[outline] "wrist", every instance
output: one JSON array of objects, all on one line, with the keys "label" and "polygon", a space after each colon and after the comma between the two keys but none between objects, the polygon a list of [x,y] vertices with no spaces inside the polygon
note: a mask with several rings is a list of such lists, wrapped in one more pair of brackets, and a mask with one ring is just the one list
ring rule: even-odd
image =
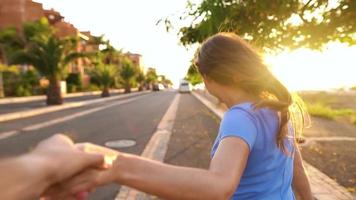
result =
[{"label": "wrist", "polygon": [[132,163],[134,159],[135,156],[133,155],[123,153],[119,153],[121,154],[118,154],[112,168],[113,178],[114,176],[114,182],[121,184],[124,184],[128,182],[129,180],[134,179],[133,176],[134,173],[132,173],[133,169],[135,165]]}]

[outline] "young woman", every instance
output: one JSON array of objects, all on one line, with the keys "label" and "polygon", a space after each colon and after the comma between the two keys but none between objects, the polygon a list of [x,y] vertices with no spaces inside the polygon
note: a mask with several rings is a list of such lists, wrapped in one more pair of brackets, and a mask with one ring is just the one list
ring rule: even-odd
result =
[{"label": "young woman", "polygon": [[199,199],[206,200],[235,199],[242,200],[253,199],[290,200],[295,199],[292,186],[301,199],[308,200],[312,199],[309,183],[303,167],[300,153],[294,141],[294,129],[290,119],[293,114],[288,111],[293,102],[289,92],[269,71],[258,54],[249,45],[236,35],[231,33],[219,33],[206,40],[202,45],[196,57],[196,66],[203,78],[208,91],[229,107],[221,122],[219,131],[211,152],[211,162],[208,170],[169,165],[126,153],[119,153],[111,169],[102,171],[98,170],[88,170],[62,186],[73,194],[103,184],[114,182],[132,187],[165,199]]}]

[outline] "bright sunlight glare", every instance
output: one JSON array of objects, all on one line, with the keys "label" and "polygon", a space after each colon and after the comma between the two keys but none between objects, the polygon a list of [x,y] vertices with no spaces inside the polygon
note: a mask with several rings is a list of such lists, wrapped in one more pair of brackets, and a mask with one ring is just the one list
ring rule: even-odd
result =
[{"label": "bright sunlight glare", "polygon": [[279,79],[282,82],[292,91],[309,90],[323,90],[343,88],[349,88],[356,85],[356,65],[354,61],[356,54],[356,46],[350,47],[346,45],[338,43],[329,43],[323,51],[319,51],[307,49],[300,49],[290,52],[286,52],[276,55],[265,55],[265,61],[267,65],[269,65],[272,71]]}]

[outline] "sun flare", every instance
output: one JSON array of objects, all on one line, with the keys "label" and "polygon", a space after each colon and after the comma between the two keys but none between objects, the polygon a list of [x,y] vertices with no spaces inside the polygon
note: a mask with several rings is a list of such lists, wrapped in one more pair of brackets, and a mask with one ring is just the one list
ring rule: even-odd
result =
[{"label": "sun flare", "polygon": [[307,90],[325,90],[341,88],[349,88],[356,85],[356,65],[355,61],[356,51],[356,46],[350,47],[346,45],[338,43],[332,43],[327,45],[323,51],[319,51],[307,49],[300,49],[290,52],[286,52],[276,55],[265,55],[265,63],[270,67],[273,73],[292,91]]}]

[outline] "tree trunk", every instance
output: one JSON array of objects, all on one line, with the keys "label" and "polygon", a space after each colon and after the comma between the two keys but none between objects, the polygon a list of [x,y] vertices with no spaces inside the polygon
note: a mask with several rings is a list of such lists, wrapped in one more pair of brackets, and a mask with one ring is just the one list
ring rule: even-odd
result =
[{"label": "tree trunk", "polygon": [[123,92],[127,93],[131,93],[131,88],[130,83],[126,83],[125,86],[125,91]]},{"label": "tree trunk", "polygon": [[49,81],[49,85],[47,93],[47,102],[46,100],[47,105],[58,105],[63,104],[63,99],[61,91],[60,82],[61,81],[56,78],[50,78]]},{"label": "tree trunk", "polygon": [[108,87],[104,87],[102,91],[101,97],[110,97],[109,87],[108,89]]},{"label": "tree trunk", "polygon": [[144,88],[143,84],[139,84],[138,92],[139,91],[143,91],[144,89]]},{"label": "tree trunk", "polygon": [[5,96],[4,91],[3,76],[3,72],[0,71],[0,98],[3,98]]}]

